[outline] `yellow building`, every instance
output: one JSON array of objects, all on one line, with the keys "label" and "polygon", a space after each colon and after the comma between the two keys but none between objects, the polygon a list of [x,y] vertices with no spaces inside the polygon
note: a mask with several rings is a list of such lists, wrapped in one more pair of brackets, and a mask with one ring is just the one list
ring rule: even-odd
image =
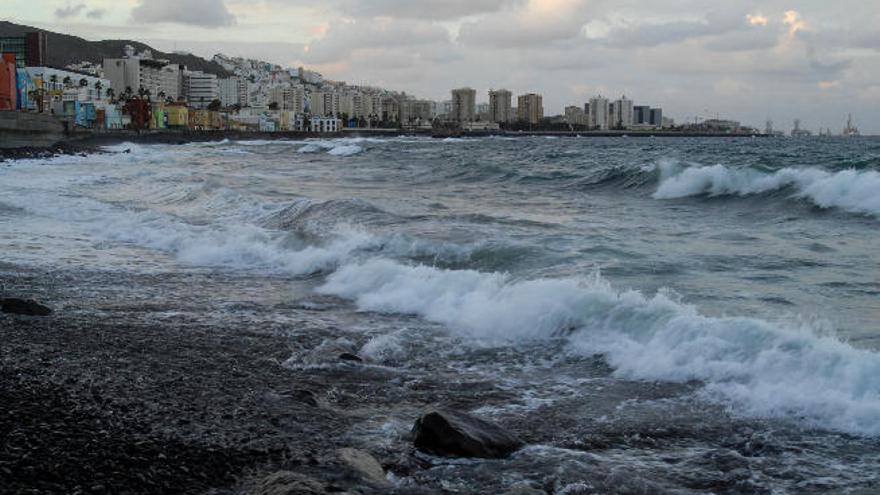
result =
[{"label": "yellow building", "polygon": [[185,104],[179,104],[173,103],[165,106],[164,110],[167,117],[167,125],[169,128],[178,127],[187,127],[189,122],[189,110]]}]

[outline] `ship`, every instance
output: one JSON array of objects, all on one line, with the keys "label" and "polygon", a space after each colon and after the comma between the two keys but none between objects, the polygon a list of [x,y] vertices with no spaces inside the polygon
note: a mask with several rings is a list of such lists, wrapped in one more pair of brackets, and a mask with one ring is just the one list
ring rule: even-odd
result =
[{"label": "ship", "polygon": [[842,135],[847,137],[860,136],[859,129],[853,124],[851,115],[849,113],[846,126],[843,130]]}]

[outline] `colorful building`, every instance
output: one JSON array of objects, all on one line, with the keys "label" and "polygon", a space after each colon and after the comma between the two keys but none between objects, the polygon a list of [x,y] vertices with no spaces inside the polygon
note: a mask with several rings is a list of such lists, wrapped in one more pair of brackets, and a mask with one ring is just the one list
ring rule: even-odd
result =
[{"label": "colorful building", "polygon": [[189,124],[189,110],[185,103],[172,103],[165,105],[164,110],[166,117],[167,115],[166,123],[166,127],[171,128],[186,128]]},{"label": "colorful building", "polygon": [[15,110],[17,107],[17,97],[18,93],[17,86],[16,63],[16,56],[11,53],[4,53],[0,62],[0,110]]}]

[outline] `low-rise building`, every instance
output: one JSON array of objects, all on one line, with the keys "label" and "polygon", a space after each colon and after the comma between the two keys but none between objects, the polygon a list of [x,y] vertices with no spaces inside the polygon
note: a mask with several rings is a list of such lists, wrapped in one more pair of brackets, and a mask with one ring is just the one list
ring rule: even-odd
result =
[{"label": "low-rise building", "polygon": [[341,120],[333,117],[328,117],[312,116],[309,121],[310,131],[316,133],[334,133],[339,132],[342,126]]},{"label": "low-rise building", "polygon": [[164,106],[164,111],[167,117],[166,124],[168,128],[185,128],[189,126],[189,109],[185,103],[170,103]]}]

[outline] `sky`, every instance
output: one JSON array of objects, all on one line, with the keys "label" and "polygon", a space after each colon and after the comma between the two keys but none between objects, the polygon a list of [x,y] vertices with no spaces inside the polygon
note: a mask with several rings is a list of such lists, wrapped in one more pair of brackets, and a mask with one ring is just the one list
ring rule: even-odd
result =
[{"label": "sky", "polygon": [[615,99],[625,94],[637,104],[659,106],[678,122],[717,117],[733,119],[763,129],[766,119],[772,119],[776,129],[790,130],[793,118],[800,118],[804,128],[841,130],[850,112],[863,133],[880,134],[880,0],[709,1],[705,0],[111,0],[4,0],[0,18],[91,39],[137,39],[162,50],[185,50],[208,58],[217,52],[260,59],[290,67],[303,66],[323,73],[327,78],[358,84],[372,84],[436,100],[449,99],[450,88],[469,86],[478,90],[478,102],[488,101],[488,89],[505,88],[517,94],[536,92],[543,95],[546,114],[562,113],[566,105],[581,105],[597,93]]}]

